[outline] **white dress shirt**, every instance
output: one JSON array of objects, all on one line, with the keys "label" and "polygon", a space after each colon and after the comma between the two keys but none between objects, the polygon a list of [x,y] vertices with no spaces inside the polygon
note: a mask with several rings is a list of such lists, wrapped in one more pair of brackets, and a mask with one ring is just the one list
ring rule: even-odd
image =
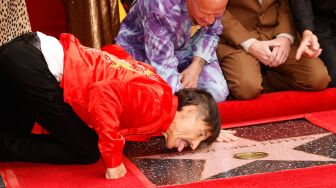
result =
[{"label": "white dress shirt", "polygon": [[54,76],[57,80],[59,83],[63,74],[64,54],[63,48],[60,42],[55,38],[44,34],[45,33],[37,32],[37,34],[40,40],[42,53],[47,63],[48,67],[50,71]]}]

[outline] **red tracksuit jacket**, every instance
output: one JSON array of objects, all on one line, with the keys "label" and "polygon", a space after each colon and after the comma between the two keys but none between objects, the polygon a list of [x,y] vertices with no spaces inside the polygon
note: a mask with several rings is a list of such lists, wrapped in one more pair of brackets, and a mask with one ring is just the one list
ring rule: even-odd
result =
[{"label": "red tracksuit jacket", "polygon": [[62,79],[60,84],[64,91],[64,99],[84,121],[89,126],[96,131],[99,137],[99,147],[103,161],[108,168],[112,168],[121,164],[122,160],[122,156],[125,140],[136,141],[146,141],[149,137],[166,131],[172,122],[177,109],[177,97],[173,96],[170,88],[153,70],[150,66],[133,60],[123,60],[109,53],[102,51],[86,47],[80,44],[79,40],[72,35],[63,33],[60,37],[60,41],[64,49],[64,70]]}]

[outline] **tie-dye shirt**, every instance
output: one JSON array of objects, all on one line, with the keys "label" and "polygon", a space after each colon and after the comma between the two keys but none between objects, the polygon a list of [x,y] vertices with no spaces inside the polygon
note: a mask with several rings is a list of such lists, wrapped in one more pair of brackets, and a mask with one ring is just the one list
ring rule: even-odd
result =
[{"label": "tie-dye shirt", "polygon": [[[138,0],[127,15],[121,25],[120,31],[116,40],[117,44],[121,46],[138,60],[151,64],[156,70],[159,75],[170,84],[174,93],[182,88],[179,78],[179,73],[191,63],[192,57],[197,56],[203,58],[207,63],[218,62],[215,50],[219,39],[218,35],[221,35],[223,29],[219,18],[217,18],[214,24],[208,27],[203,27],[199,29],[195,35],[191,38],[192,21],[187,10],[186,0]],[[181,71],[180,67],[183,67]]]}]

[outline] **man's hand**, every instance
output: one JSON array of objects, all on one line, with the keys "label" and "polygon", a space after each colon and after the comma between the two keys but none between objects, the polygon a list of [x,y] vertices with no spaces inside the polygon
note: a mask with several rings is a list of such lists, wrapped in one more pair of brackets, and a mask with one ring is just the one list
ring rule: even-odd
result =
[{"label": "man's hand", "polygon": [[127,171],[124,165],[123,164],[122,162],[120,165],[114,168],[107,168],[106,173],[106,179],[117,179],[123,177],[126,173]]},{"label": "man's hand", "polygon": [[290,47],[291,43],[290,39],[289,39],[285,37],[280,37],[270,41],[273,44],[280,44],[272,49],[272,56],[276,58],[274,60],[269,62],[269,66],[272,67],[276,67],[284,63],[287,59],[290,51]]},{"label": "man's hand", "polygon": [[272,53],[271,49],[276,47],[280,45],[275,42],[267,41],[260,41],[258,40],[255,42],[249,47],[248,52],[262,63],[268,66],[269,66],[270,62],[273,62],[276,56],[273,54]]},{"label": "man's hand", "polygon": [[301,42],[296,54],[296,60],[300,60],[303,54],[311,58],[315,58],[319,56],[321,54],[322,50],[320,47],[318,40],[318,39],[315,34],[314,34],[309,30],[305,30],[302,35],[302,37]]},{"label": "man's hand", "polygon": [[235,141],[239,138],[233,135],[237,132],[236,131],[228,130],[221,130],[220,134],[219,135],[216,140],[218,142],[230,142]]},{"label": "man's hand", "polygon": [[180,81],[182,84],[183,88],[196,88],[198,83],[199,75],[205,63],[205,62],[202,58],[198,57],[194,57],[193,61],[192,62],[185,70],[180,73]]}]

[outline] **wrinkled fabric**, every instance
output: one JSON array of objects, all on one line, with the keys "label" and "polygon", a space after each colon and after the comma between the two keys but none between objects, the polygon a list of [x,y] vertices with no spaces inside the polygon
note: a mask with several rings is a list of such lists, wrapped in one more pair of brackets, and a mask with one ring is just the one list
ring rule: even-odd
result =
[{"label": "wrinkled fabric", "polygon": [[103,45],[114,43],[114,39],[118,34],[120,25],[119,14],[118,0],[66,0],[64,2],[66,7],[67,19],[68,32],[73,34],[86,46],[97,48],[101,48]]},{"label": "wrinkled fabric", "polygon": [[180,73],[189,66],[194,56],[200,57],[207,62],[202,71],[199,77],[198,87],[208,90],[218,102],[225,100],[228,94],[227,84],[220,69],[215,51],[219,37],[223,29],[218,17],[214,24],[209,27],[203,27],[198,30],[196,34],[191,37],[192,20],[190,18],[185,0],[139,0],[131,9],[122,23],[119,33],[116,39],[117,44],[121,46],[139,61],[145,62],[153,66],[157,72],[172,88],[173,92],[179,91],[182,87],[179,77]]},{"label": "wrinkled fabric", "polygon": [[[177,107],[177,98],[173,96],[170,88],[153,70],[150,66],[130,59],[124,60],[106,52],[82,46],[74,36],[69,34],[61,34],[60,41],[64,49],[64,73],[60,84],[64,91],[64,99],[87,124],[96,131],[99,137],[99,148],[106,167],[111,168],[121,165],[122,159],[122,153],[124,146],[125,140],[136,141],[146,141],[149,137],[166,131],[174,118]],[[115,51],[110,48],[110,53]]]}]

